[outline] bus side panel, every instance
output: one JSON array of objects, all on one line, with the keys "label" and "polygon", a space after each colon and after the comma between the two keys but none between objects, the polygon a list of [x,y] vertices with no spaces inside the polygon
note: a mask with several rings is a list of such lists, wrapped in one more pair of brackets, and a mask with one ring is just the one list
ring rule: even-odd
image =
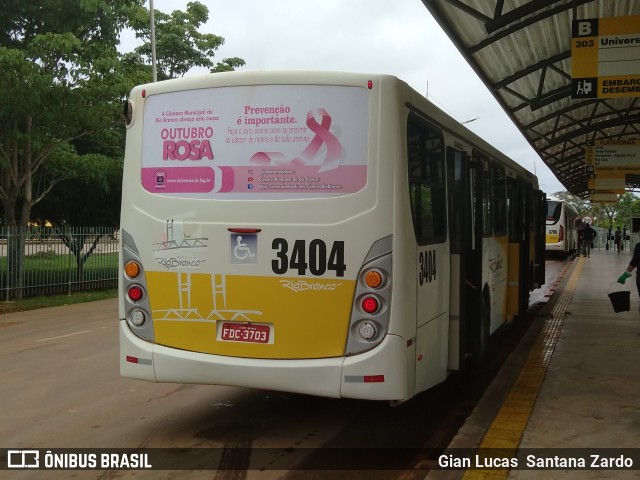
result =
[{"label": "bus side panel", "polygon": [[[463,324],[463,314],[464,306],[460,303],[462,285],[452,279],[450,283],[449,326],[448,351],[448,368],[451,370],[459,370],[463,367],[461,359],[465,355],[461,351],[465,346],[462,341],[462,337],[465,326]],[[461,272],[461,255],[451,255],[450,263],[451,267],[451,272]]]},{"label": "bus side panel", "polygon": [[507,305],[506,314],[509,316],[517,316],[520,312],[520,260],[521,262],[520,255],[521,246],[517,243],[510,243],[508,247],[508,277],[507,300]]},{"label": "bus side panel", "polygon": [[507,236],[501,237],[491,237],[483,239],[483,281],[484,289],[488,290],[490,310],[490,333],[492,333],[502,325],[506,319],[507,309],[508,265],[509,246]]},{"label": "bus side panel", "polygon": [[416,347],[416,392],[423,391],[442,382],[446,379],[448,372],[448,352],[449,330],[449,317],[447,313],[442,314],[418,328]]},{"label": "bus side panel", "polygon": [[449,243],[442,243],[418,248],[416,259],[417,271],[417,277],[415,281],[417,292],[417,308],[416,369],[416,393],[427,389],[445,380],[448,372],[449,318],[449,281],[451,269],[449,258]]},{"label": "bus side panel", "polygon": [[546,197],[545,193],[539,190],[534,190],[535,201],[534,210],[534,243],[535,247],[534,252],[534,288],[540,288],[545,282],[545,230],[547,206]]},{"label": "bus side panel", "polygon": [[153,363],[153,344],[142,340],[133,333],[125,320],[119,320],[119,327],[120,365],[120,374],[125,377],[154,382],[158,381],[155,374],[155,366]]},{"label": "bus side panel", "polygon": [[[412,396],[412,391],[407,381],[407,369],[413,353],[413,349],[407,347],[407,342],[401,337],[394,335],[387,335],[381,344],[374,350],[350,357],[346,357],[344,361],[343,378],[341,393],[343,397],[376,400],[406,400]],[[371,379],[375,378],[381,381],[365,381],[367,377]]]}]

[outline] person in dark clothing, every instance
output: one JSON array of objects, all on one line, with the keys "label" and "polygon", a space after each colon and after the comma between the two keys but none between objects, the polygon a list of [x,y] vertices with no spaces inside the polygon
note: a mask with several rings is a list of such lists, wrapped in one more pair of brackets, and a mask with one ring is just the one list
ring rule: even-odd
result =
[{"label": "person in dark clothing", "polygon": [[577,235],[577,251],[576,251],[578,256],[581,254],[582,250],[582,233],[583,225],[584,225],[581,219],[577,218],[576,217],[575,224]]},{"label": "person in dark clothing", "polygon": [[[631,272],[640,264],[640,242],[635,245],[635,246],[632,258],[626,270],[618,279],[618,283],[624,284],[626,280],[632,276]],[[640,276],[636,274],[636,284],[639,296],[640,296]]]},{"label": "person in dark clothing", "polygon": [[622,237],[623,233],[620,228],[621,227],[617,227],[617,229],[614,234],[614,244],[616,247],[618,253],[622,252],[621,251],[622,241]]},{"label": "person in dark clothing", "polygon": [[587,223],[585,223],[581,231],[582,235],[582,239],[583,255],[585,257],[590,257],[591,246],[596,236],[597,232]]}]

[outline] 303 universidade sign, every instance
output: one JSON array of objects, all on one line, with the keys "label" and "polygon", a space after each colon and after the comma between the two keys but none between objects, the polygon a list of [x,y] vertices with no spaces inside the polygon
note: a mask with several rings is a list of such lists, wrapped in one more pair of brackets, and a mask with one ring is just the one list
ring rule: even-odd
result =
[{"label": "303 universidade sign", "polygon": [[572,21],[572,99],[598,98],[640,97],[640,16],[626,16],[595,19],[581,19]]}]

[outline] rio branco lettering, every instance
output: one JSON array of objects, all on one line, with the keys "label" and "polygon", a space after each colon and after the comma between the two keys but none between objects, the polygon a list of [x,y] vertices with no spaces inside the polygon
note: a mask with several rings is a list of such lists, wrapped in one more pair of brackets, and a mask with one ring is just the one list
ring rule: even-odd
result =
[{"label": "rio branco lettering", "polygon": [[334,291],[343,283],[323,283],[309,282],[302,280],[281,280],[280,282],[282,286],[291,290],[295,292],[314,291]]}]

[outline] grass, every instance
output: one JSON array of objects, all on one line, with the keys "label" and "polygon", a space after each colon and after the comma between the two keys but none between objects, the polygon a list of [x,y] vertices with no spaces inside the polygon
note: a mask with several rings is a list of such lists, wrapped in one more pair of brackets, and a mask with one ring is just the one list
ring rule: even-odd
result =
[{"label": "grass", "polygon": [[41,296],[6,302],[0,300],[0,315],[10,313],[30,310],[50,307],[89,302],[106,299],[116,298],[117,294],[117,289],[110,289],[106,290],[92,291],[74,293],[70,295],[66,294],[61,295]]},{"label": "grass", "polygon": [[[43,251],[24,257],[24,271],[25,285],[31,285],[36,286],[41,283],[46,284],[67,284],[70,278],[74,281],[77,267],[74,257],[69,254],[59,255],[51,251]],[[118,253],[112,252],[101,254],[94,254],[84,263],[83,271],[85,280],[98,280],[116,277],[118,265]],[[0,260],[0,288],[4,288],[6,280],[7,258],[3,256]]]}]

